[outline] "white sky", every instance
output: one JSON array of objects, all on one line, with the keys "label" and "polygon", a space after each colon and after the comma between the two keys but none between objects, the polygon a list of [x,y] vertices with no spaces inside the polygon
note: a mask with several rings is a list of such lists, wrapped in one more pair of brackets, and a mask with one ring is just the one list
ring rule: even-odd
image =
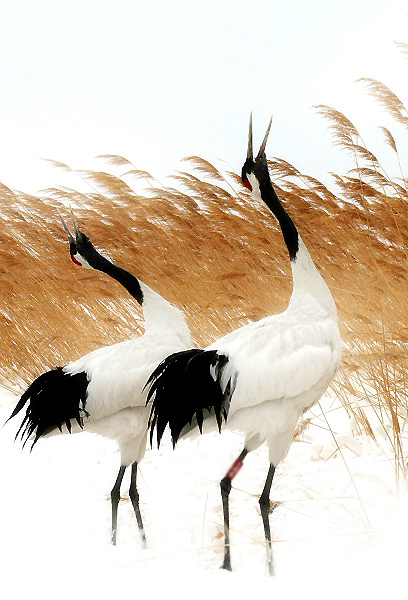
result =
[{"label": "white sky", "polygon": [[223,168],[221,158],[239,172],[245,155],[249,111],[253,110],[255,142],[262,137],[271,113],[275,117],[268,147],[269,155],[284,158],[306,173],[322,178],[327,171],[342,171],[343,154],[332,146],[326,123],[311,107],[316,104],[329,104],[343,111],[362,132],[368,144],[383,146],[377,125],[389,124],[361,85],[354,82],[360,77],[375,77],[390,87],[402,100],[408,102],[408,65],[392,41],[407,42],[408,9],[405,0],[251,0],[171,0],[35,0],[0,0],[0,181],[13,188],[33,192],[56,183],[75,186],[76,180],[48,167],[40,158],[50,158],[67,163],[74,168],[105,168],[94,156],[105,153],[122,154],[140,168],[162,177],[184,167],[178,161],[189,154],[197,154]]}]

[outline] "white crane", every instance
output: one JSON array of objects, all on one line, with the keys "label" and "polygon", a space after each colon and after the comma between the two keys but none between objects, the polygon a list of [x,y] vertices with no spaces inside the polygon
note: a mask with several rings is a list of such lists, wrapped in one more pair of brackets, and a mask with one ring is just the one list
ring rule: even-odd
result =
[{"label": "white crane", "polygon": [[149,412],[144,385],[151,372],[170,353],[192,347],[190,333],[182,312],[176,308],[127,271],[118,267],[99,253],[85,234],[79,231],[72,214],[75,231],[75,239],[61,218],[70,243],[70,258],[78,265],[104,272],[125,287],[141,306],[145,321],[145,333],[140,337],[98,349],[67,365],[45,372],[36,379],[22,395],[10,418],[14,417],[28,404],[24,418],[16,436],[20,435],[25,444],[33,436],[32,446],[41,438],[60,433],[92,432],[114,440],[118,443],[121,461],[119,472],[111,493],[112,515],[112,526],[111,541],[115,546],[117,537],[117,514],[122,480],[127,467],[131,465],[131,481],[129,496],[133,506],[144,547],[146,540],[139,505],[139,496],[136,485],[137,468],[145,453]]},{"label": "white crane", "polygon": [[205,432],[221,427],[222,416],[227,429],[245,434],[244,449],[220,483],[223,507],[225,548],[222,567],[231,571],[229,524],[229,497],[232,480],[242,465],[245,456],[265,442],[268,446],[270,464],[264,487],[259,501],[266,542],[268,573],[274,574],[269,518],[270,504],[269,495],[276,466],[287,456],[299,417],[319,400],[335,374],[341,358],[341,344],[335,304],[328,287],[316,268],[293,222],[281,204],[271,184],[265,152],[270,123],[257,156],[253,159],[251,118],[250,122],[247,158],[242,169],[242,182],[250,191],[253,198],[263,201],[278,220],[289,255],[292,269],[293,289],[288,307],[283,313],[267,317],[242,327],[221,338],[203,350],[189,350],[167,357],[148,379],[149,399],[153,398],[150,440],[156,427],[158,445],[165,429],[169,425],[174,445],[179,438],[198,429]]}]

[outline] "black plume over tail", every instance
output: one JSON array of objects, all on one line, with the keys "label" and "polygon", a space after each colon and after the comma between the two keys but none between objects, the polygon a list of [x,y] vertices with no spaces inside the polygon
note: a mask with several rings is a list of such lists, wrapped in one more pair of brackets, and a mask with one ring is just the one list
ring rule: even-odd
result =
[{"label": "black plume over tail", "polygon": [[20,433],[25,445],[31,435],[35,432],[35,436],[32,446],[36,443],[41,436],[57,428],[61,431],[63,423],[71,432],[71,420],[76,420],[81,427],[83,427],[83,417],[88,415],[85,409],[87,394],[87,389],[89,381],[85,372],[71,374],[64,372],[63,367],[58,367],[39,376],[28,388],[23,394],[8,420],[17,415],[23,408],[27,402],[29,402],[24,419],[16,435],[16,440]]},{"label": "black plume over tail", "polygon": [[148,393],[147,404],[154,396],[150,417],[150,440],[152,444],[154,427],[157,431],[157,442],[159,446],[165,429],[169,425],[174,447],[184,427],[191,423],[195,416],[201,433],[204,416],[203,409],[215,415],[219,430],[221,430],[222,416],[227,419],[230,400],[234,387],[231,377],[227,377],[224,372],[229,362],[228,356],[212,351],[207,351],[199,349],[193,349],[172,354],[162,361],[149,378],[146,387],[151,385]]}]

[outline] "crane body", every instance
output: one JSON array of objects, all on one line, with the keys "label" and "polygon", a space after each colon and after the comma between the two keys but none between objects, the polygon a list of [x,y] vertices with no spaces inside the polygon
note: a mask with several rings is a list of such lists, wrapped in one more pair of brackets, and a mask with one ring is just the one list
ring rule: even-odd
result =
[{"label": "crane body", "polygon": [[30,438],[33,447],[39,439],[62,433],[76,433],[84,431],[95,433],[116,441],[120,451],[121,463],[117,479],[111,493],[112,507],[112,525],[111,542],[116,545],[117,529],[117,511],[120,498],[120,486],[127,467],[131,466],[131,484],[129,493],[135,512],[141,535],[143,545],[145,545],[145,536],[139,506],[139,497],[136,485],[137,468],[145,453],[149,411],[146,402],[145,382],[152,370],[170,353],[191,347],[190,333],[182,312],[128,272],[115,265],[97,251],[87,236],[78,229],[73,217],[76,238],[71,235],[64,221],[64,227],[69,239],[71,260],[78,265],[104,272],[125,287],[141,306],[145,320],[145,333],[139,337],[97,349],[66,365],[43,373],[23,393],[10,418],[14,417],[26,406],[26,411],[16,437],[20,435],[25,445]]},{"label": "crane body", "polygon": [[[231,570],[229,526],[229,498],[231,482],[241,467],[246,455],[266,442],[269,450],[269,469],[260,499],[260,505],[267,548],[267,563],[269,575],[274,573],[269,520],[270,501],[269,496],[276,467],[288,453],[299,417],[319,400],[334,376],[340,363],[341,343],[335,304],[329,289],[316,267],[292,220],[281,204],[270,180],[265,150],[270,124],[257,157],[253,160],[252,147],[252,121],[250,121],[247,158],[242,169],[242,181],[254,199],[265,203],[278,220],[289,255],[292,270],[293,288],[287,309],[282,313],[266,317],[256,322],[252,322],[222,337],[203,350],[192,349],[167,357],[151,375],[147,384],[149,391],[148,400],[152,400],[151,423],[151,440],[156,430],[158,444],[167,424],[170,428],[174,446],[180,437],[191,436],[222,428],[240,432],[246,436],[243,450],[220,483],[224,516],[224,531],[225,543],[223,568]],[[205,352],[212,356],[210,369],[204,362]]]}]

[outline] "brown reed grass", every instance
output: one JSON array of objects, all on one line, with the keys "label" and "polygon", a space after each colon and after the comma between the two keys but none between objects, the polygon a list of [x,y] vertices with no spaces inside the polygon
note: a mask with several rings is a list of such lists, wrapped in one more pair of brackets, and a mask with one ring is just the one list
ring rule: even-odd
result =
[{"label": "brown reed grass", "polygon": [[[77,173],[91,185],[89,193],[54,187],[38,197],[11,190],[0,184],[0,292],[1,352],[0,377],[3,382],[22,386],[47,368],[70,361],[95,348],[142,334],[143,324],[138,306],[119,285],[99,273],[75,268],[69,260],[68,245],[58,218],[58,210],[68,217],[67,205],[73,206],[79,225],[108,256],[185,311],[196,345],[202,345],[247,322],[284,309],[288,301],[291,287],[289,262],[276,223],[264,206],[256,206],[234,173],[220,173],[212,164],[196,156],[186,158],[188,169],[173,176],[174,187],[161,186],[149,173],[139,170],[124,157],[106,154],[100,158],[111,167],[129,169],[121,176],[103,171]],[[337,304],[345,350],[341,371],[333,387],[361,431],[376,438],[364,407],[374,409],[394,450],[398,464],[404,466],[400,432],[408,416],[406,344],[408,340],[407,301],[408,196],[406,178],[389,178],[350,120],[332,107],[320,106],[316,109],[327,119],[336,144],[354,155],[355,168],[345,175],[333,174],[336,193],[280,158],[269,162],[275,189],[292,216],[315,261],[329,285]],[[403,127],[408,122],[402,102],[380,83],[365,79],[370,92]],[[127,181],[132,178],[144,179],[149,187],[147,194],[137,193]],[[383,126],[382,133],[399,160],[397,145],[391,132]],[[70,171],[69,166],[53,161],[56,167]]]}]

